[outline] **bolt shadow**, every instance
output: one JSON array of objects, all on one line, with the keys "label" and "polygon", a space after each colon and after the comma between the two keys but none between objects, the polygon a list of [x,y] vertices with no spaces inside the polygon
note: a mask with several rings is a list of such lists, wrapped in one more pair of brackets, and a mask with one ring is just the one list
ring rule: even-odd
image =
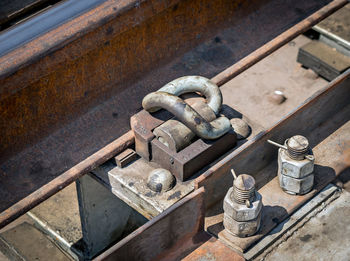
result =
[{"label": "bolt shadow", "polygon": [[318,165],[320,164],[315,164],[314,167],[314,183],[313,190],[319,190],[323,188],[326,185],[331,182],[336,178],[336,174],[334,169],[330,167],[326,166]]},{"label": "bolt shadow", "polygon": [[288,212],[287,212],[286,208],[285,208],[281,206],[273,206],[267,205],[263,207],[262,212],[262,217],[260,229],[259,228],[258,234],[260,234],[264,235],[268,233],[274,234],[279,232],[283,229],[284,225],[279,225],[283,222],[286,222],[289,218]]},{"label": "bolt shadow", "polygon": [[343,189],[344,189],[350,192],[350,167],[347,168],[341,172],[338,176],[334,181],[334,183]]}]

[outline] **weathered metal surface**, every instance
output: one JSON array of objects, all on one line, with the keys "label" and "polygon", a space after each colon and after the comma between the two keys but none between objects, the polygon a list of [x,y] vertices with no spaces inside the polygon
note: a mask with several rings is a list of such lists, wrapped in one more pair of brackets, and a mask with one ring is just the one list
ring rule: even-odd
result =
[{"label": "weathered metal surface", "polygon": [[116,156],[114,157],[114,161],[117,166],[121,168],[125,167],[125,166],[138,158],[138,157],[135,151],[129,148],[128,148]]},{"label": "weathered metal surface", "polygon": [[83,255],[85,259],[90,259],[98,254],[107,246],[117,241],[125,231],[134,229],[144,224],[148,220],[131,208],[124,202],[118,198],[101,184],[89,175],[85,175],[77,180],[77,190],[79,203],[79,207],[83,234]]},{"label": "weathered metal surface", "polygon": [[350,243],[349,236],[350,232],[349,219],[347,218],[350,214],[350,193],[344,191],[341,194],[337,193],[324,202],[313,211],[306,216],[305,219],[288,231],[287,235],[281,238],[276,244],[280,243],[279,247],[273,247],[267,250],[265,255],[259,256],[257,260],[264,258],[265,260],[274,261],[285,259],[285,257],[291,257],[295,260],[347,260],[350,255]]},{"label": "weathered metal surface", "polygon": [[207,105],[214,111],[216,115],[219,114],[222,104],[222,95],[217,85],[208,79],[204,77],[200,76],[185,76],[174,80],[162,87],[158,91],[162,92],[166,92],[174,95],[179,96],[183,94],[190,93],[198,92],[206,97]]},{"label": "weathered metal surface", "polygon": [[236,145],[236,135],[232,129],[223,136],[215,140],[207,140],[199,139],[194,142],[179,152],[174,152],[158,140],[154,139],[151,141],[152,161],[159,163],[162,167],[171,171],[176,176],[179,181],[183,181],[187,180],[198,171],[214,161]]},{"label": "weathered metal surface", "polygon": [[330,81],[337,77],[347,69],[350,68],[350,57],[343,54],[339,52],[334,48],[323,43],[319,41],[312,41],[299,49],[297,61],[307,68],[309,68],[316,72],[319,75],[325,78]]},{"label": "weathered metal surface", "polygon": [[[170,149],[175,152],[178,152],[183,149],[187,146],[195,139],[196,135],[187,127],[183,123],[179,122],[176,117],[165,122],[161,125],[153,130],[153,132],[157,139],[164,144]],[[210,122],[217,118],[213,110],[203,101],[198,101],[190,106],[203,117],[206,121]]]},{"label": "weathered metal surface", "polygon": [[334,1],[324,8],[318,13],[313,16],[302,21],[293,27],[280,34],[280,35],[252,53],[252,54],[246,57],[224,71],[215,76],[212,80],[213,81],[220,86],[225,83],[232,79],[236,76],[267,56],[279,48],[293,39],[300,34],[306,32],[312,25],[316,24],[326,17],[334,12],[332,9],[333,5],[339,5],[341,7],[347,4],[347,1]]},{"label": "weathered metal surface", "polygon": [[152,111],[156,108],[162,108],[170,112],[186,126],[190,129],[199,137],[205,139],[213,140],[217,139],[227,133],[231,127],[229,120],[225,117],[219,117],[210,122],[208,122],[197,112],[189,105],[180,98],[174,95],[164,92],[159,91],[152,93],[148,94],[143,100],[143,105],[144,109],[148,111]]},{"label": "weathered metal surface", "polygon": [[[203,200],[204,188],[195,191],[138,229],[96,258],[96,260],[159,260],[163,259],[170,260],[179,260],[179,255],[193,249],[201,243],[199,235],[204,230],[204,215],[205,209]],[[181,253],[173,250],[182,249]]]},{"label": "weathered metal surface", "polygon": [[203,261],[204,258],[208,258],[209,260],[216,261],[241,261],[245,260],[244,258],[225,245],[217,239],[213,237],[212,236],[209,240],[204,243],[199,247],[182,259],[184,261]]},{"label": "weathered metal surface", "polygon": [[[263,252],[267,253],[266,249],[270,247],[273,243],[280,239],[283,240],[283,235],[287,236],[295,230],[301,227],[309,215],[314,215],[314,210],[323,205],[328,201],[332,201],[338,197],[339,197],[339,188],[334,185],[329,184],[319,193],[294,213],[290,217],[279,224],[250,249],[243,255],[247,260],[251,260],[256,258],[259,254]],[[326,257],[327,255],[323,255]],[[256,259],[259,260],[260,258]]]},{"label": "weathered metal surface", "polygon": [[[231,1],[208,2],[194,1],[187,5],[183,3],[149,1],[141,3],[140,8],[132,8],[135,2],[121,1],[107,1],[94,9],[38,37],[0,58],[1,76],[1,164],[1,197],[7,201],[1,201],[1,209],[6,211],[1,214],[2,225],[34,206],[73,181],[100,162],[112,157],[108,151],[110,145],[98,152],[107,158],[90,158],[76,165],[126,131],[129,117],[138,109],[138,102],[147,93],[155,90],[170,80],[185,74],[199,74],[209,77],[242,58],[255,49],[328,3],[330,1],[292,1],[278,4],[274,1],[238,2],[233,5]],[[270,52],[344,5],[347,1],[334,1],[302,22],[287,35],[282,35],[262,50]],[[253,54],[245,63],[240,72],[264,57]],[[148,50],[149,43],[154,43],[158,52]],[[265,25],[263,30],[246,30],[247,26],[258,29],[261,24]],[[129,91],[122,92],[121,87],[129,85]],[[183,53],[198,45],[192,52]],[[90,111],[97,103],[101,105]]]},{"label": "weathered metal surface", "polygon": [[[68,261],[72,260],[65,254],[59,248],[55,247],[54,243],[47,238],[45,234],[40,231],[34,226],[24,221],[23,223],[4,232],[0,234],[0,248],[1,252],[5,254],[7,258],[2,257],[1,259],[5,261],[8,260],[47,260]],[[45,246],[45,250],[35,247],[39,245]]]},{"label": "weathered metal surface", "polygon": [[147,161],[141,158],[121,169],[112,165],[114,164],[107,163],[93,170],[93,174],[110,190],[118,197],[144,216],[149,219],[150,219],[158,215],[194,190],[193,180],[184,183],[178,182],[175,185],[171,190],[160,193],[155,192],[150,189],[147,184],[148,182],[148,174],[152,171],[160,167],[159,165],[147,162]]},{"label": "weathered metal surface", "polygon": [[[4,211],[0,212],[0,227],[2,227],[40,203],[76,180],[76,179],[92,170],[120,152],[124,150],[134,142],[134,138],[133,133],[130,131],[90,156],[86,159],[73,167],[32,193]],[[9,204],[7,198],[2,198],[2,204],[6,203]]]}]

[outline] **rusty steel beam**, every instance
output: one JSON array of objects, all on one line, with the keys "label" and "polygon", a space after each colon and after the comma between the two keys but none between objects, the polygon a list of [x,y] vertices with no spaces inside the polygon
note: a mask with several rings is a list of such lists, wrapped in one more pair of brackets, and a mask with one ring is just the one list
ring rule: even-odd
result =
[{"label": "rusty steel beam", "polygon": [[[254,50],[265,42],[277,36],[287,28],[314,12],[299,33],[344,5],[346,1],[336,0],[327,5],[328,0],[278,4],[274,1],[241,2],[221,1],[209,1],[207,5],[200,1],[194,1],[188,6],[186,1],[142,1],[140,8],[134,8],[135,1],[109,1],[39,37],[0,58],[1,106],[0,110],[1,140],[0,158],[1,164],[0,209],[5,212],[0,215],[0,226],[3,226],[61,189],[97,165],[113,156],[104,147],[114,140],[115,146],[124,147],[125,139],[115,139],[127,131],[129,118],[137,109],[144,95],[183,74],[199,74],[210,77]],[[272,19],[274,23],[267,23],[262,31],[255,31],[253,37],[247,27],[253,28]],[[251,41],[240,44],[224,44],[235,40],[238,35]],[[187,63],[192,64],[192,56],[198,56],[199,62],[189,70]],[[153,41],[162,53],[147,49]],[[95,152],[103,157],[84,160]],[[159,38],[165,32],[169,33],[170,27],[172,36]],[[194,25],[191,20],[198,19],[198,12],[202,16]],[[127,142],[132,143],[133,137],[129,136]],[[286,13],[280,17],[272,14]],[[290,8],[299,5],[299,10]],[[76,168],[78,163],[85,168]],[[122,89],[128,85],[127,92]],[[174,47],[169,51],[166,46]],[[214,44],[222,44],[219,48]]]},{"label": "rusty steel beam", "polygon": [[214,237],[213,237],[204,243],[199,247],[182,259],[184,261],[202,261],[204,256],[205,257],[209,256],[210,260],[223,261],[244,261],[245,259],[240,255],[227,246],[219,240]]},{"label": "rusty steel beam", "polygon": [[[202,188],[193,192],[138,229],[133,232],[103,253],[94,260],[177,260],[185,251],[189,251],[195,248],[209,237],[203,237],[205,208],[204,203],[204,189]],[[181,252],[177,251],[179,249],[183,250]]]}]

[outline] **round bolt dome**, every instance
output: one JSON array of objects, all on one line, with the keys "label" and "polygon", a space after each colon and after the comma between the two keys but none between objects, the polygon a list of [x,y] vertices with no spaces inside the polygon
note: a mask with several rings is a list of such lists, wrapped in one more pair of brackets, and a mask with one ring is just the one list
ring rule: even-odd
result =
[{"label": "round bolt dome", "polygon": [[163,192],[172,189],[175,184],[175,178],[171,173],[171,172],[165,169],[159,168],[155,169],[150,172],[147,181],[147,185],[152,191],[157,192]]},{"label": "round bolt dome", "polygon": [[240,174],[234,181],[234,186],[239,189],[242,190],[246,190],[244,191],[250,190],[254,188],[255,188],[255,179],[251,176],[247,174]]},{"label": "round bolt dome", "polygon": [[248,137],[250,133],[250,128],[248,124],[243,120],[239,118],[232,118],[230,121],[232,127],[234,131],[237,135],[237,139],[239,140],[244,139]]},{"label": "round bolt dome", "polygon": [[245,174],[241,174],[234,180],[233,187],[233,198],[236,202],[241,204],[245,204],[247,200],[252,201],[250,200],[254,199],[255,193],[255,180],[252,176]]}]

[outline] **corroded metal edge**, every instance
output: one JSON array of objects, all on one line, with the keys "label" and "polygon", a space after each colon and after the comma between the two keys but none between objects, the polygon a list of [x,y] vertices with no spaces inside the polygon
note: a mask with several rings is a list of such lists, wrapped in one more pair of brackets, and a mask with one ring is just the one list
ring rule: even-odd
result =
[{"label": "corroded metal edge", "polygon": [[170,251],[175,248],[188,248],[182,243],[188,243],[189,238],[194,244],[197,235],[204,231],[204,217],[205,213],[204,200],[204,187],[196,190],[169,208],[123,239],[96,258],[95,260],[155,260],[163,258],[167,255],[167,251]]}]

